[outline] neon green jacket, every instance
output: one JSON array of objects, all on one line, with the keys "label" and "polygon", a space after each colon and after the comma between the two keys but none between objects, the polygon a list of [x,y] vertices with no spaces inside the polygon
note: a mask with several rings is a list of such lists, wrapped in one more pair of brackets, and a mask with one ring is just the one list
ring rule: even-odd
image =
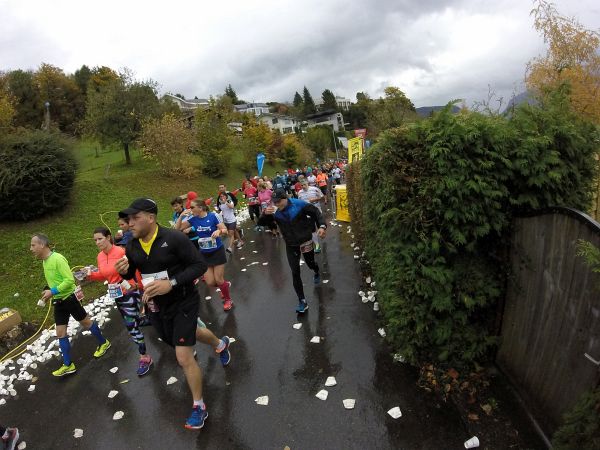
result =
[{"label": "neon green jacket", "polygon": [[64,256],[53,251],[48,258],[43,261],[44,274],[48,285],[53,295],[54,299],[61,300],[66,298],[74,293],[76,286],[74,277]]}]

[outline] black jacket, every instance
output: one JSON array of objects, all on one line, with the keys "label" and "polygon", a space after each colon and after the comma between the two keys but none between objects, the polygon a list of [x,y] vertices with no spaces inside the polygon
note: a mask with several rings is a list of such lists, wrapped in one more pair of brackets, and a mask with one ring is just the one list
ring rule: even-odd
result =
[{"label": "black jacket", "polygon": [[150,250],[150,255],[146,254],[142,248],[138,238],[131,239],[126,246],[126,254],[129,264],[129,271],[124,275],[124,279],[133,278],[136,270],[140,271],[143,279],[147,275],[155,274],[166,271],[168,279],[175,279],[177,284],[170,292],[154,299],[161,309],[169,304],[191,296],[199,296],[193,282],[205,272],[207,267],[200,253],[184,233],[159,226],[158,232]]},{"label": "black jacket", "polygon": [[296,199],[288,199],[288,206],[283,210],[278,210],[274,215],[268,215],[263,213],[259,219],[258,224],[262,226],[268,225],[273,220],[277,223],[285,241],[288,246],[298,246],[312,239],[312,233],[319,227],[326,225],[321,212],[317,207],[307,202]]}]

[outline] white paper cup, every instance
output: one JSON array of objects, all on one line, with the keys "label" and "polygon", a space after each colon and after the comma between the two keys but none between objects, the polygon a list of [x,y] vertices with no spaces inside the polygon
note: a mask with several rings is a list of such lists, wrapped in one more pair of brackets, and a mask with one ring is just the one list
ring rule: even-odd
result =
[{"label": "white paper cup", "polygon": [[353,409],[355,405],[355,399],[344,399],[343,402],[344,407],[347,409]]},{"label": "white paper cup", "polygon": [[475,436],[469,439],[470,440],[465,441],[464,446],[467,449],[479,447],[480,443],[479,444],[479,439]]}]

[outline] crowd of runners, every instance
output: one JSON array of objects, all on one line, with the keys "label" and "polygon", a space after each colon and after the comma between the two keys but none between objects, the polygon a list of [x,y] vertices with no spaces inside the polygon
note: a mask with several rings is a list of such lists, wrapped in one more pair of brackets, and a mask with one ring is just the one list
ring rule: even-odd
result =
[{"label": "crowd of runners", "polygon": [[[256,233],[270,233],[273,239],[283,239],[298,301],[296,312],[303,315],[309,307],[303,288],[300,269],[301,257],[314,273],[314,284],[320,284],[320,269],[314,254],[321,252],[321,240],[325,238],[327,226],[322,213],[322,204],[326,205],[333,186],[340,183],[343,177],[343,165],[330,163],[316,167],[306,167],[275,174],[273,178],[247,175],[238,188],[230,192],[222,183],[213,197],[201,200],[193,190],[171,200],[172,216],[169,227],[157,224],[158,204],[150,198],[138,198],[117,214],[118,231],[114,234],[107,226],[95,228],[91,234],[99,252],[96,263],[73,273],[65,257],[53,250],[49,237],[39,232],[31,238],[30,249],[34,256],[41,260],[47,285],[43,291],[40,306],[52,301],[57,336],[64,364],[52,373],[57,378],[75,373],[77,369],[71,358],[71,345],[66,330],[71,315],[98,341],[94,358],[103,357],[112,345],[82,306],[83,293],[77,282],[105,282],[139,354],[138,376],[146,376],[154,363],[147,350],[143,326],[151,324],[162,342],[174,348],[177,361],[185,375],[193,399],[192,412],[184,424],[187,429],[201,429],[208,415],[202,392],[202,371],[196,359],[195,344],[199,341],[212,347],[225,368],[231,361],[229,336],[219,338],[209,330],[199,316],[200,293],[197,286],[201,283],[220,292],[224,311],[230,311],[234,305],[231,296],[231,282],[226,279],[225,268],[227,262],[245,243],[243,230],[237,220],[238,203],[243,197]],[[18,429],[8,429],[3,437],[18,436]]]}]

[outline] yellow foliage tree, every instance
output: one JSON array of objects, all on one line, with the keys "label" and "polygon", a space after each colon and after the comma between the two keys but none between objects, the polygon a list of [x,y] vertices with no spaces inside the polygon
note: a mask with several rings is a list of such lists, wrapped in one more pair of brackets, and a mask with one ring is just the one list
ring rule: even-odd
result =
[{"label": "yellow foliage tree", "polygon": [[145,121],[138,142],[141,146],[144,157],[157,162],[163,174],[171,176],[175,175],[191,177],[199,170],[198,166],[199,162],[191,155],[191,151],[196,142],[192,130],[187,127],[184,121],[177,119],[173,114],[168,114],[160,118],[154,118]]},{"label": "yellow foliage tree", "polygon": [[534,26],[543,36],[548,48],[546,55],[535,58],[529,62],[527,69],[526,82],[529,89],[537,94],[541,94],[555,88],[565,82],[569,84],[571,89],[571,103],[574,111],[581,116],[595,123],[600,125],[600,34],[596,31],[588,30],[574,18],[561,16],[553,5],[545,0],[537,0],[531,13],[534,18]]},{"label": "yellow foliage tree", "polygon": [[14,99],[8,91],[0,78],[0,131],[4,133],[12,127],[13,123],[13,119],[15,115]]}]

